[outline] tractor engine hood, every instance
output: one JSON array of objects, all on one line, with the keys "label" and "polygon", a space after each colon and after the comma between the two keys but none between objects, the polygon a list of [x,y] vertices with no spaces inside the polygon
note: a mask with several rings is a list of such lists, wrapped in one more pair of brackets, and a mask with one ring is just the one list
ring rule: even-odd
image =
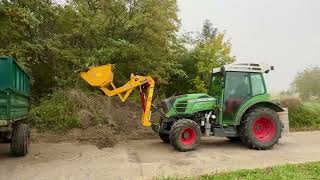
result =
[{"label": "tractor engine hood", "polygon": [[194,94],[189,94],[177,96],[174,96],[163,100],[162,102],[162,106],[163,110],[166,114],[167,118],[168,117],[178,114],[192,114],[196,112],[208,110],[212,110],[216,107],[217,103],[217,102],[216,98],[215,98],[203,93],[198,93]]}]

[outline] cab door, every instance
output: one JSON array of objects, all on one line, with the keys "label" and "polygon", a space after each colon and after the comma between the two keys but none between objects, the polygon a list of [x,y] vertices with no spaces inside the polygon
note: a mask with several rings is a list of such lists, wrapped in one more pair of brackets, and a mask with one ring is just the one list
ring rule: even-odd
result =
[{"label": "cab door", "polygon": [[246,72],[226,72],[225,77],[224,97],[223,102],[222,110],[223,112],[222,117],[223,115],[223,124],[233,124],[233,122],[238,111],[242,104],[252,97],[252,94],[250,82],[250,73]]},{"label": "cab door", "polygon": [[266,94],[267,93],[263,75],[262,73],[237,72],[226,72],[225,78],[224,97],[222,104],[222,120],[221,124],[232,125],[241,106],[247,101],[253,97],[260,95]]}]

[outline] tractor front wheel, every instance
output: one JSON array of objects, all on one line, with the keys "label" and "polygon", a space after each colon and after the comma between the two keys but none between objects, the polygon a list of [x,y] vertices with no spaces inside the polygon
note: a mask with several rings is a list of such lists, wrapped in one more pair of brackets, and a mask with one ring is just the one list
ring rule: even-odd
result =
[{"label": "tractor front wheel", "polygon": [[182,119],[174,123],[174,124],[171,129],[169,138],[171,143],[174,148],[180,151],[189,151],[193,150],[199,146],[200,144],[201,135],[201,131],[199,125],[195,122],[189,119]]},{"label": "tractor front wheel", "polygon": [[261,107],[252,110],[246,114],[241,124],[240,129],[240,134],[242,142],[251,148],[260,150],[261,149],[263,150],[272,148],[278,141],[281,136],[281,122],[276,112],[268,108]]}]

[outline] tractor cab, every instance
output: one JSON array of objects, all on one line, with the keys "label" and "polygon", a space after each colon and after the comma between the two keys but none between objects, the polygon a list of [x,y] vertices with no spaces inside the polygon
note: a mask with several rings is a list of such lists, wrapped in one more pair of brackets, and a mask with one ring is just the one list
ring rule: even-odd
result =
[{"label": "tractor cab", "polygon": [[269,73],[269,71],[275,69],[271,66],[269,66],[262,64],[229,64],[231,65],[226,65],[221,68],[216,68],[212,70],[211,80],[209,84],[208,94],[219,99],[222,111],[223,124],[233,124],[237,114],[243,104],[252,98],[256,97],[255,101],[259,100],[267,100],[269,96],[264,78],[264,73]]}]

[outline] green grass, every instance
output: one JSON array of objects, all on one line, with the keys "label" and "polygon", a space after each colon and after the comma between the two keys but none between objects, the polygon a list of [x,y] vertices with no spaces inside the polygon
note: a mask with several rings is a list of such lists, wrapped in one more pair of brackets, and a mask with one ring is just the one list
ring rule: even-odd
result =
[{"label": "green grass", "polygon": [[233,179],[240,180],[244,179],[253,180],[291,180],[320,179],[320,162],[312,162],[314,163],[309,163],[290,165],[277,166],[269,168],[262,169],[244,170],[240,170],[232,172],[228,172],[211,175],[205,175],[198,177],[182,177],[184,178],[176,177],[161,177],[156,179],[161,180],[235,180]]}]

